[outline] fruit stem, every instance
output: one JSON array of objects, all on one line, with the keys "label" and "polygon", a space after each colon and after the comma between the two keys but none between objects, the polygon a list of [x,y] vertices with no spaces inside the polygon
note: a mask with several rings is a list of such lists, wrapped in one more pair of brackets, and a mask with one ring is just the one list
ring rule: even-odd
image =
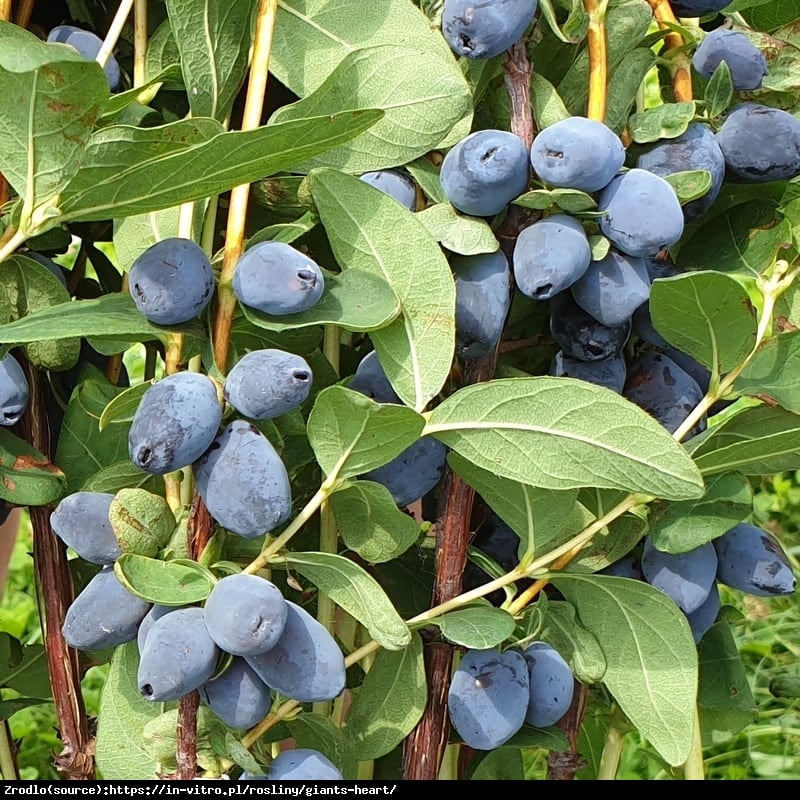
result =
[{"label": "fruit stem", "polygon": [[648,0],[661,30],[669,30],[664,39],[664,54],[669,53],[672,67],[672,83],[675,102],[690,102],[694,99],[693,95],[691,73],[691,62],[689,57],[683,49],[684,41],[681,34],[674,30],[670,30],[670,25],[678,25],[678,22],[668,0]]},{"label": "fruit stem", "polygon": [[27,239],[27,235],[11,225],[3,234],[0,238],[0,264],[14,253]]},{"label": "fruit stem", "polygon": [[607,108],[607,91],[608,77],[607,48],[605,28],[605,15],[607,3],[602,0],[583,0],[584,9],[589,17],[589,25],[587,35],[587,42],[589,58],[589,83],[587,117],[593,120],[604,122]]},{"label": "fruit stem", "polygon": [[[236,306],[236,299],[231,285],[236,265],[243,251],[247,209],[250,189],[249,183],[232,188],[231,193],[222,268],[218,284],[218,304],[213,336],[215,362],[222,375],[226,373],[232,321]],[[267,85],[268,72],[278,0],[260,0],[256,19],[255,40],[242,125],[242,131],[254,130],[260,126]]]},{"label": "fruit stem", "polygon": [[146,82],[145,65],[145,59],[148,41],[147,22],[147,0],[135,0],[134,9],[134,53],[133,82],[135,87],[141,86]]},{"label": "fruit stem", "polygon": [[27,28],[30,22],[36,0],[22,0],[17,10],[15,20],[15,24],[23,28]]},{"label": "fruit stem", "polygon": [[102,66],[105,66],[120,37],[122,30],[133,7],[134,0],[121,0],[120,4],[105,38],[95,60]]},{"label": "fruit stem", "polygon": [[11,20],[11,0],[0,0],[0,20],[7,21]]},{"label": "fruit stem", "polygon": [[242,739],[243,746],[248,749],[252,747],[264,733],[295,711],[301,704],[295,700],[288,700],[277,708],[274,712],[270,712],[262,721],[248,732]]},{"label": "fruit stem", "polygon": [[0,774],[4,781],[13,780],[19,780],[15,756],[12,744],[7,720],[4,720],[0,726]]},{"label": "fruit stem", "polygon": [[606,736],[604,745],[597,774],[597,780],[616,780],[626,732],[615,725],[614,714],[612,716]]},{"label": "fruit stem", "polygon": [[684,780],[705,780],[704,764],[702,744],[702,734],[700,725],[699,706],[695,708],[694,723],[694,732],[692,746],[689,756],[684,766]]}]

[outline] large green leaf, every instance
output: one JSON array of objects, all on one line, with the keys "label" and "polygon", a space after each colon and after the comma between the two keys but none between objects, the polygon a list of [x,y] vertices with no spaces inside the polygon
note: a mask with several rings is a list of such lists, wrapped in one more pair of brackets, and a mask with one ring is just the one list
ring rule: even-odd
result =
[{"label": "large green leaf", "polygon": [[421,717],[427,703],[427,688],[423,657],[422,641],[418,633],[414,633],[409,645],[401,650],[379,652],[362,685],[355,693],[355,698],[347,716],[344,732],[360,760],[376,759],[392,751],[413,729]]},{"label": "large green leaf", "polygon": [[364,626],[375,641],[388,650],[399,650],[411,643],[411,632],[397,612],[381,586],[363,568],[346,558],[336,554],[317,552],[291,552],[286,557],[290,567],[303,575]]},{"label": "large green leaf", "polygon": [[717,272],[708,271],[691,273],[654,281],[650,298],[650,311],[654,326],[673,346],[690,355],[717,373],[728,371],[740,364],[755,344],[757,321],[755,311],[743,286],[732,277]]},{"label": "large green leaf", "polygon": [[119,580],[130,592],[148,601],[162,605],[179,607],[205,600],[211,592],[212,584],[206,571],[194,562],[177,560],[173,561],[165,561],[125,552],[118,558],[114,565],[115,574]]},{"label": "large green leaf", "polygon": [[136,641],[118,647],[114,653],[102,693],[98,717],[96,756],[97,765],[105,778],[116,780],[155,780],[159,765],[149,754],[143,743],[143,731],[146,724],[163,713],[161,704],[144,700],[138,690],[137,674],[139,657]]},{"label": "large green leaf", "polygon": [[531,559],[548,551],[568,537],[581,529],[583,516],[577,508],[577,489],[561,490],[543,489],[503,477],[477,466],[457,453],[449,453],[447,462],[455,472],[473,488],[501,519],[506,522],[520,538],[519,554],[522,558],[526,554]]},{"label": "large green leaf", "polygon": [[674,503],[659,503],[651,507],[649,519],[649,535],[657,550],[672,553],[682,553],[695,549],[721,535],[752,513],[753,495],[749,481],[739,473],[732,472],[710,476],[706,483],[706,492],[702,498]]},{"label": "large green leaf", "polygon": [[146,320],[136,307],[128,292],[107,294],[92,300],[71,301],[48,307],[0,327],[0,340],[7,344],[18,344],[68,339],[80,336],[116,337],[124,340],[133,339],[144,341],[166,338],[169,333],[182,333],[192,336],[203,336],[203,330],[199,323],[194,323],[166,328],[154,325]]},{"label": "large green leaf", "polygon": [[428,621],[428,623],[438,627],[445,638],[454,643],[470,649],[487,649],[499,645],[511,636],[515,628],[514,618],[505,610],[494,607],[483,602],[465,606]]},{"label": "large green leaf", "polygon": [[24,201],[21,224],[22,229],[34,228],[49,214],[48,207],[79,169],[85,153],[86,144],[109,93],[108,82],[100,65],[78,54],[75,49],[59,44],[46,44],[29,32],[8,22],[0,21],[0,81],[3,87],[4,100],[0,114],[0,171]]},{"label": "large green leaf", "polygon": [[341,538],[345,545],[370,563],[380,563],[394,559],[413,545],[420,535],[420,528],[413,518],[399,509],[388,489],[380,484],[365,480],[351,482],[328,498]]},{"label": "large green leaf", "polygon": [[800,469],[800,417],[783,409],[766,405],[759,405],[742,411],[720,425],[708,431],[691,451],[696,464],[705,476],[734,471],[738,471],[746,475],[771,475],[777,472]]},{"label": "large green leaf", "polygon": [[601,681],[606,671],[606,659],[602,648],[596,637],[578,622],[575,609],[571,604],[563,601],[552,601],[547,603],[543,627],[538,637],[552,646],[567,662],[578,680],[587,683],[595,683]]},{"label": "large green leaf", "polygon": [[228,115],[245,76],[248,64],[249,48],[244,44],[250,41],[253,17],[257,4],[256,0],[227,0],[222,4],[213,0],[166,0],[170,26],[180,54],[180,62],[192,114],[196,117],[212,117],[222,122]]},{"label": "large green leaf", "polygon": [[300,97],[305,97],[321,85],[347,55],[362,48],[389,45],[419,48],[449,56],[455,61],[440,33],[432,27],[427,17],[409,0],[375,3],[371,0],[280,0],[274,35],[270,68],[277,78]]},{"label": "large green leaf", "polygon": [[458,214],[451,204],[442,202],[431,206],[418,213],[417,217],[425,226],[436,240],[449,251],[464,255],[471,255],[496,252],[499,246],[493,232],[485,220]]},{"label": "large green leaf", "polygon": [[694,717],[698,680],[697,652],[688,623],[676,604],[658,590],[642,582],[607,576],[564,576],[553,582],[575,607],[582,624],[600,643],[606,658],[606,668],[603,681],[624,713],[667,762],[674,766],[685,762],[691,749],[694,730]]},{"label": "large green leaf", "polygon": [[334,167],[348,172],[359,173],[403,164],[425,154],[439,144],[456,124],[471,111],[472,100],[467,83],[452,56],[435,50],[397,46],[393,44],[358,50],[348,54],[315,92],[294,104],[282,107],[270,119],[274,123],[338,113],[342,109],[382,109],[386,116],[344,147],[334,149],[300,165],[302,171],[318,166]]},{"label": "large green leaf", "polygon": [[702,495],[702,480],[696,468],[680,445],[650,416],[608,389],[565,378],[534,377],[496,380],[463,388],[449,397],[429,415],[424,433],[434,435],[462,456],[483,469],[513,480],[548,489],[566,489],[594,486],[640,492],[670,499],[686,499]]},{"label": "large green leaf", "polygon": [[787,409],[800,414],[800,331],[795,331],[770,338],[761,344],[758,351],[742,372],[735,384],[735,389],[749,395],[775,402]]},{"label": "large green leaf", "polygon": [[[148,129],[114,126],[97,131],[88,142],[81,170],[61,194],[60,220],[96,220],[146,213],[221,193],[233,187],[294,166],[301,161],[344,143],[373,125],[384,115],[380,110],[340,111],[334,115],[264,126],[252,131],[222,132],[220,126],[212,120],[188,120]],[[211,135],[198,142],[198,126]]]},{"label": "large green leaf", "polygon": [[16,505],[25,506],[39,506],[53,504],[65,494],[66,486],[66,475],[40,452],[5,428],[0,428],[0,498]]},{"label": "large green leaf", "polygon": [[[0,301],[11,311],[11,319],[23,321],[33,315],[69,301],[69,294],[60,281],[45,267],[33,259],[22,255],[15,255],[5,261],[0,270]],[[80,342],[75,336],[66,337],[53,331],[54,335],[37,340],[23,339],[15,343],[24,344],[25,354],[34,365],[44,369],[59,371],[71,368],[79,358]],[[13,340],[0,335],[0,340],[5,344],[11,344]]]},{"label": "large green leaf", "polygon": [[343,731],[338,728],[330,718],[311,713],[302,713],[287,722],[287,727],[298,748],[310,748],[320,752],[339,768],[345,780],[352,780],[356,778],[356,754],[353,749],[352,743]]},{"label": "large green leaf", "polygon": [[455,286],[449,266],[434,238],[414,215],[382,192],[353,177],[328,169],[313,171],[310,177],[311,191],[337,260],[340,264],[372,272],[388,282],[395,292],[401,304],[401,318],[371,335],[384,369],[396,392],[409,405],[419,411],[439,392],[450,371],[455,345]]},{"label": "large green leaf", "polygon": [[327,475],[335,473],[341,480],[361,474],[384,464],[393,459],[418,439],[424,423],[421,416],[404,406],[376,403],[364,395],[341,386],[331,386],[319,394],[308,420],[308,437],[319,464]]}]

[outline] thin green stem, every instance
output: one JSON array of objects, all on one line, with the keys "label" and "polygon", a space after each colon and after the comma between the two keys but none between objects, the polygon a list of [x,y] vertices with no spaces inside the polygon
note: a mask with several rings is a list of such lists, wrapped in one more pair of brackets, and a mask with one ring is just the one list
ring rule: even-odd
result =
[{"label": "thin green stem", "polygon": [[616,780],[624,744],[625,732],[615,726],[613,716],[608,729],[598,769],[597,780]]},{"label": "thin green stem", "polygon": [[10,226],[4,233],[0,240],[0,264],[9,257],[27,240],[28,235]]},{"label": "thin green stem", "polygon": [[5,719],[0,725],[0,770],[3,780],[19,780],[14,752],[9,730],[8,723]]},{"label": "thin green stem", "polygon": [[280,552],[296,533],[300,531],[305,523],[309,521],[316,511],[320,508],[331,492],[330,488],[326,482],[316,493],[292,522],[283,532],[280,536],[270,542],[266,542],[262,552],[242,571],[248,574],[255,574],[266,566],[272,556]]},{"label": "thin green stem", "polygon": [[684,780],[705,780],[704,763],[702,745],[702,737],[699,713],[699,706],[695,708],[694,721],[694,730],[692,746],[689,756],[684,766]]}]

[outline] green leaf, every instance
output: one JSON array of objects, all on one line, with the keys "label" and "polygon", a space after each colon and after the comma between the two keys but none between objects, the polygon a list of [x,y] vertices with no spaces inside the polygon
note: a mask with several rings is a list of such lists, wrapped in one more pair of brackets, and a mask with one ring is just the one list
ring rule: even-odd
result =
[{"label": "green leaf", "polygon": [[438,203],[418,212],[417,217],[428,230],[432,237],[449,251],[463,255],[472,255],[496,252],[500,246],[486,220],[459,215],[450,203]]},{"label": "green leaf", "polygon": [[389,462],[418,439],[424,423],[421,416],[404,406],[376,403],[366,396],[341,386],[332,386],[320,392],[308,420],[308,437],[318,462],[328,476],[335,474],[341,480],[361,474]]},{"label": "green leaf", "polygon": [[[684,499],[700,496],[703,483],[697,470],[679,444],[650,416],[609,390],[580,381],[563,378],[534,377],[496,380],[463,388],[452,395],[430,413],[424,433],[434,435],[462,456],[483,469],[513,480],[549,489],[566,489],[594,486],[646,493],[669,499]],[[560,465],[557,471],[550,469],[555,462]]]},{"label": "green leaf", "polygon": [[284,123],[288,121],[339,114],[342,109],[381,109],[386,113],[375,125],[343,146],[301,162],[298,169],[304,171],[323,166],[359,173],[405,164],[435,148],[459,121],[471,113],[472,99],[467,83],[452,56],[435,49],[424,49],[418,45],[408,47],[392,44],[359,49],[346,55],[324,82],[311,94],[293,104],[279,108],[271,117],[270,123]]},{"label": "green leaf", "polygon": [[115,648],[101,697],[97,724],[96,757],[97,766],[105,777],[116,780],[152,780],[156,778],[158,765],[143,744],[143,732],[147,723],[161,715],[162,705],[144,700],[138,690],[137,674],[139,658],[137,642],[131,642]]},{"label": "green leaf", "polygon": [[501,644],[513,634],[515,627],[514,618],[504,610],[482,603],[463,607],[427,621],[439,628],[443,636],[451,642],[472,649],[488,649]]},{"label": "green leaf", "polygon": [[404,166],[411,176],[420,186],[427,197],[435,204],[445,204],[449,202],[441,186],[439,172],[438,168],[425,157],[421,157]]},{"label": "green leaf", "polygon": [[266,770],[234,734],[229,732],[225,736],[226,753],[229,754],[230,758],[233,762],[251,775],[266,775]]},{"label": "green leaf", "polygon": [[128,459],[106,466],[90,476],[80,488],[81,491],[103,492],[114,494],[122,488],[145,488],[152,492],[163,488],[163,481],[160,476],[156,476],[142,471]]},{"label": "green leaf", "polygon": [[[585,12],[581,0],[570,0],[568,7],[568,16],[563,25],[560,26],[551,0],[540,0],[539,7],[543,16],[553,33],[563,42],[569,44],[577,44],[585,38],[589,25],[589,15]],[[566,6],[562,3],[558,3],[561,8]]]},{"label": "green leaf", "polygon": [[607,664],[603,649],[595,636],[580,624],[576,618],[575,606],[563,601],[550,601],[547,605],[544,625],[537,638],[550,644],[567,662],[578,680],[590,684],[601,681],[606,671]]},{"label": "green leaf", "polygon": [[[175,708],[164,711],[163,705],[155,703],[163,713],[146,723],[142,731],[142,742],[150,757],[158,763],[160,772],[174,772],[177,768],[177,750],[179,709]],[[200,704],[196,717],[196,744],[197,764],[200,768],[219,772],[223,767],[216,752],[225,742],[228,730],[217,716],[206,706]]]},{"label": "green leaf", "polygon": [[52,213],[53,201],[79,169],[88,139],[109,93],[108,82],[100,65],[79,55],[73,48],[59,44],[47,44],[24,29],[0,20],[0,74],[5,100],[0,118],[0,171],[24,201],[20,226],[22,230],[32,230]]},{"label": "green leaf", "polygon": [[527,724],[523,724],[522,728],[504,744],[502,748],[540,748],[557,752],[565,752],[569,750],[570,746],[566,736],[561,730],[554,726],[547,728],[536,728]]},{"label": "green leaf", "polygon": [[32,644],[24,645],[7,633],[3,632],[0,635],[0,686],[12,689],[18,693],[49,697],[51,693],[47,659],[44,647],[40,644]]},{"label": "green leaf", "polygon": [[317,170],[309,177],[311,191],[337,260],[341,264],[371,272],[388,281],[401,303],[401,318],[371,336],[383,367],[397,394],[409,405],[419,411],[439,392],[450,371],[455,345],[455,285],[449,266],[438,245],[415,215],[401,207],[396,201],[358,179],[330,170]]},{"label": "green leaf", "polygon": [[403,553],[417,541],[421,530],[414,519],[400,510],[386,487],[369,481],[356,481],[345,486],[330,496],[329,503],[343,542],[350,549],[356,552],[368,563],[380,563],[392,560]]},{"label": "green leaf", "polygon": [[682,135],[687,129],[696,113],[695,101],[688,102],[666,103],[632,115],[628,124],[628,130],[633,141],[642,144],[657,141],[661,139],[671,139]]},{"label": "green leaf", "polygon": [[713,180],[710,172],[706,170],[690,170],[668,174],[664,179],[672,186],[682,206],[690,202],[706,195],[712,185]]},{"label": "green leaf", "polygon": [[346,3],[332,5],[328,0],[282,0],[278,9],[269,70],[284,84],[299,97],[304,97],[318,88],[348,54],[363,48],[385,45],[420,48],[453,57],[439,31],[432,27],[427,17],[410,2],[389,2],[377,6],[369,0],[350,0]]},{"label": "green leaf", "polygon": [[103,431],[109,424],[118,423],[131,423],[144,393],[151,387],[153,381],[145,381],[126,389],[111,400],[103,410],[99,420],[99,430]]},{"label": "green leaf", "polygon": [[[145,80],[150,81],[163,72],[171,67],[177,68],[178,79],[182,74],[180,67],[180,54],[168,20],[164,20],[156,29],[149,38],[145,59]],[[181,81],[167,83],[166,88],[180,90],[184,88]]]},{"label": "green leaf", "polygon": [[375,641],[388,650],[398,650],[406,646],[411,640],[411,633],[380,585],[363,568],[346,558],[337,554],[314,552],[293,552],[286,555],[288,565],[303,575],[364,626]]},{"label": "green leaf", "polygon": [[171,333],[182,333],[197,337],[204,335],[199,323],[194,322],[167,328],[154,325],[146,320],[137,309],[130,295],[126,292],[109,294],[90,300],[72,301],[43,309],[9,324],[0,326],[0,340],[9,345],[60,339],[70,339],[77,336],[115,337],[119,339],[145,341],[165,338]]},{"label": "green leaf", "polygon": [[658,590],[642,582],[607,576],[563,576],[553,582],[575,607],[582,624],[600,642],[606,657],[607,666],[603,681],[627,717],[670,765],[676,766],[685,762],[691,749],[694,726],[694,713],[697,688],[697,654],[690,629],[685,617],[673,602]]},{"label": "green leaf", "polygon": [[126,488],[118,491],[109,509],[109,521],[123,552],[153,558],[168,543],[176,524],[172,510],[164,498],[142,489]]},{"label": "green leaf", "polygon": [[[246,183],[294,166],[301,161],[344,143],[376,123],[384,113],[377,110],[340,111],[334,115],[264,126],[252,131],[221,132],[220,126],[211,120],[188,120],[148,129],[114,126],[95,132],[87,145],[81,170],[61,194],[60,220],[101,220],[151,212],[224,192],[236,185]],[[199,141],[196,132],[199,128],[209,134]],[[132,165],[121,172],[119,164]]]},{"label": "green leaf", "polygon": [[[178,63],[170,65],[155,73],[142,84],[127,91],[116,93],[110,96],[105,104],[100,118],[101,122],[109,122],[129,108],[138,104],[148,106],[160,89],[167,85],[174,84],[176,80],[180,81],[181,73]],[[145,109],[150,113],[153,109]]]},{"label": "green leaf", "polygon": [[716,117],[722,114],[729,106],[733,97],[734,89],[729,67],[726,61],[721,61],[706,86],[703,97],[709,116]]},{"label": "green leaf", "polygon": [[83,380],[78,384],[70,397],[64,417],[55,460],[67,475],[67,491],[71,493],[80,490],[84,483],[100,470],[123,461],[130,462],[127,439],[130,426],[126,424],[114,425],[100,432],[97,424],[104,408],[121,390],[109,383],[99,371],[88,370],[93,377]]},{"label": "green leaf", "polygon": [[741,474],[732,472],[712,476],[707,480],[705,496],[697,500],[669,503],[657,503],[651,507],[649,519],[649,535],[656,549],[671,553],[681,553],[690,551],[720,536],[750,515],[753,508],[753,494],[749,481]]},{"label": "green leaf", "polygon": [[469,780],[492,781],[525,781],[525,775],[521,750],[513,747],[500,747],[483,755],[479,760],[471,775]]},{"label": "green leaf", "polygon": [[[0,270],[0,302],[11,310],[11,319],[22,320],[32,315],[69,301],[69,294],[62,284],[45,266],[26,256],[15,255],[5,261]],[[60,336],[53,331],[54,335],[37,341],[23,340],[25,354],[34,365],[47,370],[62,371],[73,367],[79,357],[80,343],[78,338]],[[12,344],[11,340],[0,335],[0,340],[5,344]]]},{"label": "green leaf", "polygon": [[242,312],[256,326],[275,331],[330,324],[352,331],[371,331],[385,327],[398,317],[400,310],[398,299],[389,284],[381,277],[363,270],[347,268],[336,274],[324,271],[325,290],[319,301],[311,308],[305,312],[278,316],[270,315],[242,304]]},{"label": "green leaf", "polygon": [[792,241],[791,227],[786,220],[780,221],[777,217],[775,204],[772,200],[758,199],[749,202],[741,203],[706,221],[696,229],[682,245],[680,251],[680,263],[685,270],[717,270],[723,272],[740,272],[756,276],[772,266],[777,255],[784,246]]},{"label": "green leaf", "polygon": [[597,208],[597,202],[589,195],[581,191],[573,189],[556,189],[550,190],[538,189],[527,192],[511,202],[525,208],[543,210],[556,206],[569,213],[578,213]]},{"label": "green leaf", "polygon": [[254,234],[246,243],[245,250],[258,243],[265,241],[277,241],[290,244],[311,231],[319,222],[314,214],[307,212],[293,222],[275,224],[262,229]]},{"label": "green leaf", "polygon": [[795,413],[800,413],[800,331],[794,331],[770,338],[762,342],[756,354],[737,379],[734,386],[736,390],[769,402],[774,402]]},{"label": "green leaf", "polygon": [[738,471],[746,475],[772,475],[779,472],[800,469],[800,417],[781,408],[760,405],[745,410],[733,416],[724,423],[709,430],[696,444],[692,454],[698,468],[706,476],[733,471]]},{"label": "green leaf", "polygon": [[125,553],[114,563],[114,570],[117,577],[124,586],[135,595],[150,602],[168,606],[182,606],[203,601],[210,595],[212,587],[208,572],[194,562],[180,560],[170,561],[163,561],[131,553]]},{"label": "green leaf", "polygon": [[52,702],[50,699],[27,697],[18,697],[13,699],[0,700],[0,721],[4,721],[19,711],[30,707]]},{"label": "green leaf", "polygon": [[535,71],[531,78],[530,92],[533,115],[541,130],[569,117],[570,113],[567,109],[557,90],[546,78]]},{"label": "green leaf", "polygon": [[222,122],[228,115],[247,71],[249,50],[243,43],[250,41],[254,12],[257,4],[255,0],[229,0],[224,4],[202,0],[167,0],[166,5],[170,26],[180,54],[180,62],[192,114],[196,117],[212,117]]},{"label": "green leaf", "polygon": [[503,477],[495,473],[481,468],[457,453],[449,453],[448,464],[461,478],[476,490],[481,497],[491,508],[520,538],[519,555],[532,559],[547,552],[581,529],[580,521],[578,529],[574,528],[578,489],[552,490],[543,489]]},{"label": "green leaf", "polygon": [[708,367],[715,373],[726,372],[739,365],[755,344],[757,324],[755,312],[744,287],[732,277],[716,272],[706,271],[692,273],[655,281],[651,289],[650,310],[652,321],[658,332],[674,346]]},{"label": "green leaf", "polygon": [[705,635],[698,646],[699,664],[699,687],[698,704],[703,743],[706,746],[728,740],[758,717],[758,708],[749,685],[746,672],[729,624],[718,621]]},{"label": "green leaf", "polygon": [[[605,120],[605,124],[617,133],[621,133],[625,127],[635,100],[639,87],[656,61],[655,55],[650,48],[642,47],[637,47],[623,57],[621,62],[611,75],[607,88],[608,106]],[[617,8],[631,9],[631,4],[623,4]],[[606,31],[610,31],[607,22]]]},{"label": "green leaf", "polygon": [[610,242],[605,236],[599,235],[592,235],[588,237],[591,253],[591,261],[601,261],[607,256],[610,250]]},{"label": "green leaf", "polygon": [[0,498],[16,505],[25,506],[40,506],[54,504],[66,494],[66,477],[62,471],[37,450],[5,428],[0,428]]},{"label": "green leaf", "polygon": [[359,760],[376,759],[392,751],[414,728],[421,718],[427,702],[427,687],[423,656],[422,639],[414,632],[409,645],[400,650],[379,652],[362,685],[355,693],[355,697],[347,717],[344,732]]},{"label": "green leaf", "polygon": [[353,750],[352,744],[344,732],[338,728],[329,718],[314,713],[303,713],[287,722],[287,727],[298,748],[310,748],[320,752],[337,766],[342,773],[345,780],[355,780],[357,767],[356,754]]}]

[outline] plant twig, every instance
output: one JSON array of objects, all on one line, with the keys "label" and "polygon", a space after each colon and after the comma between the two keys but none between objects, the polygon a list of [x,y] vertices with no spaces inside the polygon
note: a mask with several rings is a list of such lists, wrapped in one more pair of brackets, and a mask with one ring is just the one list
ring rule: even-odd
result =
[{"label": "plant twig", "polygon": [[[65,545],[54,534],[50,526],[50,507],[30,507],[30,516],[33,530],[34,568],[38,588],[37,599],[44,630],[44,640],[50,679],[58,721],[62,750],[55,760],[56,766],[71,779],[92,779],[94,775],[93,744],[89,736],[87,720],[80,683],[80,672],[77,652],[66,644],[61,630],[68,608],[72,601],[73,591]],[[40,372],[31,366],[27,359],[20,358],[30,389],[30,400],[22,422],[26,440],[50,460],[51,456],[50,435],[43,381]]]},{"label": "plant twig", "polygon": [[623,729],[615,724],[615,718],[616,714],[612,714],[603,749],[597,773],[597,780],[616,780],[620,762],[626,733]]},{"label": "plant twig", "polygon": [[120,4],[100,49],[95,59],[104,68],[108,60],[117,44],[125,24],[130,14],[134,4],[134,0],[121,0]]},{"label": "plant twig", "polygon": [[670,30],[670,25],[677,25],[677,20],[668,0],[648,0],[660,28],[671,31],[664,37],[664,52],[671,59],[673,92],[676,102],[691,102],[693,98],[691,71],[691,60],[683,49],[684,45],[683,37],[676,30]]},{"label": "plant twig", "polygon": [[607,0],[583,0],[584,8],[589,17],[589,25],[587,35],[587,43],[589,58],[589,83],[587,117],[593,120],[604,122],[606,114],[607,102],[608,69],[607,58],[607,48],[605,28],[605,17]]},{"label": "plant twig", "polygon": [[15,18],[15,24],[23,28],[27,28],[30,23],[36,0],[21,0]]},{"label": "plant twig", "polygon": [[[222,268],[218,284],[218,304],[214,327],[213,343],[215,364],[224,375],[227,370],[227,360],[233,316],[236,306],[236,299],[232,287],[233,273],[243,250],[247,210],[250,188],[249,183],[232,188],[231,193]],[[242,125],[242,131],[253,130],[259,127],[265,99],[272,40],[278,0],[259,0],[255,31],[255,41]]]},{"label": "plant twig", "polygon": [[702,741],[702,733],[700,723],[700,710],[698,705],[695,709],[694,720],[694,730],[692,746],[689,756],[684,766],[684,780],[705,780],[705,774]]},{"label": "plant twig", "polygon": [[3,720],[0,726],[0,775],[4,781],[15,780],[19,780],[17,765],[14,748],[10,733],[9,725],[7,720]]},{"label": "plant twig", "polygon": [[142,86],[146,80],[145,68],[148,39],[147,22],[148,18],[147,9],[147,0],[135,0],[134,7],[134,52],[133,83],[134,87]]},{"label": "plant twig", "polygon": [[[0,0],[0,20],[9,21],[12,19],[12,0]],[[8,200],[8,184],[4,176],[0,172],[0,209],[4,206]]]},{"label": "plant twig", "polygon": [[193,780],[196,774],[197,754],[197,714],[199,707],[199,693],[195,690],[180,699],[178,709],[177,738],[177,769],[174,777],[179,780]]}]

